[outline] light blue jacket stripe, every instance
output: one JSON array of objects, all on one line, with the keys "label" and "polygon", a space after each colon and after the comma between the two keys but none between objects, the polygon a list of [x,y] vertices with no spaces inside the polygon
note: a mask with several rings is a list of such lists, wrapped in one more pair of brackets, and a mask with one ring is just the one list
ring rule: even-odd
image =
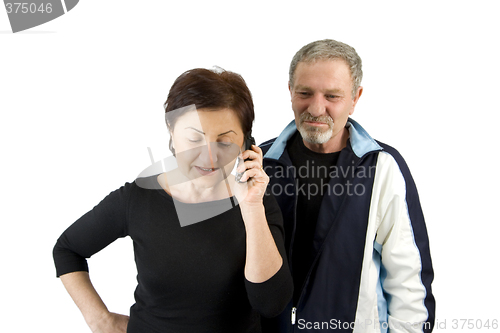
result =
[{"label": "light blue jacket stripe", "polygon": [[382,287],[386,273],[384,269],[381,264],[381,259],[382,245],[375,241],[374,242],[374,246],[373,261],[376,267],[378,273],[379,279],[376,288],[377,304],[379,320],[381,333],[387,333],[388,328],[387,321],[388,323],[387,306],[387,301],[384,296]]},{"label": "light blue jacket stripe", "polygon": [[[371,151],[382,150],[382,147],[366,132],[362,126],[349,117],[346,127],[348,128],[350,135],[350,139],[352,148],[357,157],[361,157]],[[286,147],[287,142],[296,131],[295,120],[292,120],[273,143],[271,147],[263,157],[277,160],[281,157]]]}]

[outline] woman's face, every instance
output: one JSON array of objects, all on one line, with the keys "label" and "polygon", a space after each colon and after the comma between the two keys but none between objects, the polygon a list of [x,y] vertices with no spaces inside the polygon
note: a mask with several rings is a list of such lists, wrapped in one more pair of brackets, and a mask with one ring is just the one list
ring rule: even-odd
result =
[{"label": "woman's face", "polygon": [[195,111],[190,111],[178,118],[172,133],[173,146],[180,171],[198,187],[207,188],[212,187],[219,183],[230,174],[243,143],[244,135],[240,122],[234,111],[230,109],[209,110],[205,109],[199,109]]}]

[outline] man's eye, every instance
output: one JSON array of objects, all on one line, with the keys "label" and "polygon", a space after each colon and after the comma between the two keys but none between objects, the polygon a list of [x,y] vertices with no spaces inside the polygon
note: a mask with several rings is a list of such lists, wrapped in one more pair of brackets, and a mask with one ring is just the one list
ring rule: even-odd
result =
[{"label": "man's eye", "polygon": [[338,97],[339,96],[333,95],[327,95],[325,96],[329,99],[334,99]]}]

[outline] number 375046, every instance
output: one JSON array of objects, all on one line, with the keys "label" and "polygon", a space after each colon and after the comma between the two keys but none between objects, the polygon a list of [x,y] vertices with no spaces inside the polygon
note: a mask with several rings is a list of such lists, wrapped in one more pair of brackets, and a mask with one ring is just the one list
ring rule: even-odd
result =
[{"label": "number 375046", "polygon": [[25,14],[32,13],[32,14],[37,13],[51,13],[52,11],[52,4],[50,3],[43,4],[38,5],[34,3],[6,3],[5,5],[8,14],[15,13],[21,13]]}]

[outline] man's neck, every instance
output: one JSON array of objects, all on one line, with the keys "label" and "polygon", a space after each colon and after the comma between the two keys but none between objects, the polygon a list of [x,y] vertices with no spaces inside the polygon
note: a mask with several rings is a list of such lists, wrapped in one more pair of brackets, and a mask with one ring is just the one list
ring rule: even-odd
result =
[{"label": "man's neck", "polygon": [[341,150],[346,147],[349,136],[349,132],[347,128],[344,128],[342,132],[333,137],[328,141],[322,144],[316,144],[308,142],[303,140],[305,146],[312,151],[319,153],[323,153],[324,154],[337,152]]}]

